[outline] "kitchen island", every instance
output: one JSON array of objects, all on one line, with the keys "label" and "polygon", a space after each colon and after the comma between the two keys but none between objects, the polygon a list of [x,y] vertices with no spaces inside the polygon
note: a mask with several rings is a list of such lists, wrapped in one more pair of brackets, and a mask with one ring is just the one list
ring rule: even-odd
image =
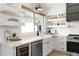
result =
[{"label": "kitchen island", "polygon": [[[37,41],[42,40],[42,41],[46,39],[47,38],[51,37],[52,39],[52,35],[46,34],[41,34],[43,35],[35,36],[37,35],[29,36],[22,36],[21,39],[23,40],[15,41],[6,41],[0,42],[1,48],[1,54],[0,55],[7,56],[16,56],[16,47],[27,44],[28,46],[29,44],[29,55],[31,55],[31,43]],[[43,45],[44,45],[44,44],[43,43]]]}]

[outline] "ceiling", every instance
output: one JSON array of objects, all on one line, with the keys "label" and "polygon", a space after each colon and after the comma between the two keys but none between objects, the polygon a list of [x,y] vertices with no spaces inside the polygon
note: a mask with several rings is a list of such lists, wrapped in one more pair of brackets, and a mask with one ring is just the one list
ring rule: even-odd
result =
[{"label": "ceiling", "polygon": [[[13,4],[11,3],[7,3],[9,6],[14,5],[12,6],[21,5],[23,4],[34,8],[39,6],[37,5],[40,5],[40,8],[41,6],[43,10],[41,11],[47,14],[50,12],[48,11],[51,11],[57,7],[59,8],[60,10],[59,6],[60,8],[62,6],[63,7],[62,5],[63,3],[17,3],[19,4],[15,3]],[[64,4],[65,4],[66,3],[64,3]]]},{"label": "ceiling", "polygon": [[[54,8],[58,7],[58,9],[61,5],[63,8],[62,4],[63,6],[63,3],[30,3],[31,6],[35,8],[36,7],[39,5],[42,7],[44,13],[48,14],[50,10],[51,12],[53,9]],[[64,2],[64,4],[65,4],[65,3]]]},{"label": "ceiling", "polygon": [[43,10],[41,11],[47,14],[49,12],[46,12],[52,8],[52,5],[53,7],[55,3],[25,3],[22,5],[26,5],[34,8],[39,6],[40,4],[40,8],[41,6]]},{"label": "ceiling", "polygon": [[43,11],[43,12],[47,13],[48,10],[52,8],[51,7],[55,4],[53,3],[31,3],[31,4],[34,8],[38,6],[39,5],[42,7]]},{"label": "ceiling", "polygon": [[[34,8],[37,7],[39,5],[42,7],[43,11],[42,12],[44,12],[45,14],[51,13],[52,10],[52,13],[55,13],[60,11],[60,12],[62,12],[62,7],[64,6],[62,5],[63,3],[18,3],[18,4],[17,3],[10,3],[7,5],[11,7],[12,4],[14,8],[16,6],[26,5]],[[4,4],[0,4],[0,6],[3,6]],[[25,11],[22,12],[22,13],[25,13]],[[60,7],[61,7],[61,11],[60,11]],[[57,9],[57,11],[55,11]],[[65,4],[65,3],[64,3]],[[58,10],[59,10],[59,11]],[[11,14],[11,13],[10,14]]]}]

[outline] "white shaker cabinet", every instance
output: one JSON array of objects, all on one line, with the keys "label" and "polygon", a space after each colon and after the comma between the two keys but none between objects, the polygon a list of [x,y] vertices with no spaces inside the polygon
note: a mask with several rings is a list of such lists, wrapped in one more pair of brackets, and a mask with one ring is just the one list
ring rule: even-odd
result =
[{"label": "white shaker cabinet", "polygon": [[66,44],[67,46],[66,41],[66,37],[60,36],[57,37],[57,36],[53,39],[55,39],[54,42],[55,46],[55,50],[64,51],[66,51]]},{"label": "white shaker cabinet", "polygon": [[51,37],[49,38],[48,47],[48,55],[51,51],[52,53],[53,48],[54,50],[53,41],[53,37]]},{"label": "white shaker cabinet", "polygon": [[53,41],[53,37],[48,37],[50,38],[45,38],[43,41],[43,56],[45,56],[49,54],[51,51],[52,53],[53,48],[54,50]]},{"label": "white shaker cabinet", "polygon": [[6,45],[1,45],[1,56],[16,56],[16,48],[13,48]]}]

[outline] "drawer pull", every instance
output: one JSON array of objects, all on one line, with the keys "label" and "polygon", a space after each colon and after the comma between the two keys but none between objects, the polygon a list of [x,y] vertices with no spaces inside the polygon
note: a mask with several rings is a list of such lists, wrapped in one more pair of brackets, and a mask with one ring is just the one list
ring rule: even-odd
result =
[{"label": "drawer pull", "polygon": [[65,48],[60,48],[63,49]]},{"label": "drawer pull", "polygon": [[63,44],[64,44],[64,42],[60,42]]},{"label": "drawer pull", "polygon": [[48,40],[47,44],[51,43],[49,42]]}]

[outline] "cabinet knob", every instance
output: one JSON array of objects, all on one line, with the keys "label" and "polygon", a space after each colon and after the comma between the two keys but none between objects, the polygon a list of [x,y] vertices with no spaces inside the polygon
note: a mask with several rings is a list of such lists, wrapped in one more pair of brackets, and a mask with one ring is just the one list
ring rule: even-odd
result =
[{"label": "cabinet knob", "polygon": [[49,44],[49,41],[46,43]]}]

